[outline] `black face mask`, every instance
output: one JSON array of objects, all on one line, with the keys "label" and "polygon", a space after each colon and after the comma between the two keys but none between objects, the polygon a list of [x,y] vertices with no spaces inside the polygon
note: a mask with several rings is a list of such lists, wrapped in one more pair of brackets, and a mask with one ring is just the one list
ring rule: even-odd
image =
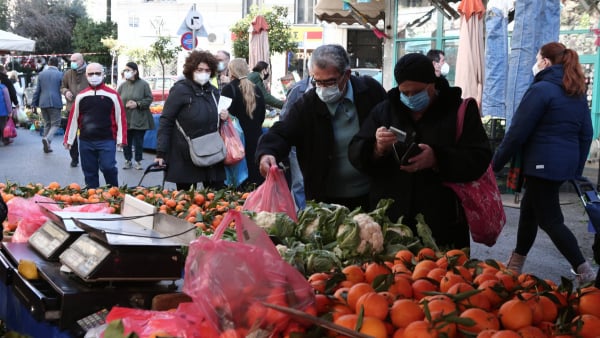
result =
[{"label": "black face mask", "polygon": [[269,77],[269,73],[265,73],[263,79],[264,80],[265,80]]}]

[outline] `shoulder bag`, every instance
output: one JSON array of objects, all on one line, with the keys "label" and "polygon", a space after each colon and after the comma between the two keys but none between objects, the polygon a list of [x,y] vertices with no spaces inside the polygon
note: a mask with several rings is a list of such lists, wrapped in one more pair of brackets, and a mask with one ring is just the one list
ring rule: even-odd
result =
[{"label": "shoulder bag", "polygon": [[202,136],[191,139],[185,132],[177,120],[176,121],[176,125],[180,132],[182,133],[188,144],[191,159],[195,166],[202,167],[207,167],[223,161],[226,156],[226,150],[225,145],[219,131],[219,123],[220,119],[217,112],[217,130]]},{"label": "shoulder bag", "polygon": [[[484,244],[490,247],[494,245],[506,222],[506,217],[502,203],[502,199],[496,182],[495,175],[490,164],[484,174],[478,179],[472,182],[462,183],[446,182],[445,185],[449,187],[455,192],[462,204],[473,240],[475,242]],[[475,99],[471,98],[463,99],[457,114],[456,133],[456,142],[460,138],[463,128],[464,117],[468,103]]]}]

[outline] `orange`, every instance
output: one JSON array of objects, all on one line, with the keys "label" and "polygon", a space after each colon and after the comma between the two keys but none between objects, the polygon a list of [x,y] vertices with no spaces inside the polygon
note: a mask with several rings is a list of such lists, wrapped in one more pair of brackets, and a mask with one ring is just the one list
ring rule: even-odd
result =
[{"label": "orange", "polygon": [[404,249],[397,252],[395,255],[394,263],[397,264],[402,264],[406,266],[410,266],[413,265],[414,254],[409,250],[408,249]]},{"label": "orange", "polygon": [[424,310],[429,312],[430,314],[431,321],[435,321],[441,317],[446,315],[453,314],[457,312],[457,307],[455,303],[451,299],[447,297],[446,298],[440,297],[436,297],[429,300],[424,300],[420,302]]},{"label": "orange", "polygon": [[81,186],[77,183],[73,182],[74,183],[69,184],[69,189],[77,191],[80,191],[81,190]]},{"label": "orange", "polygon": [[464,278],[462,276],[455,273],[451,271],[448,271],[445,275],[440,281],[439,290],[444,293],[448,292],[448,291],[453,285],[466,282]]},{"label": "orange", "polygon": [[364,316],[359,332],[375,338],[387,338],[388,335],[386,327],[383,320],[368,316]]},{"label": "orange", "polygon": [[464,333],[473,335],[477,334],[486,329],[496,330],[500,330],[500,324],[496,316],[489,312],[482,309],[476,308],[470,308],[461,313],[459,317],[462,318],[467,318],[471,319],[474,323],[474,325],[459,325],[458,327],[460,331]]},{"label": "orange", "polygon": [[56,190],[60,189],[60,184],[57,182],[52,182],[45,188],[51,190]]},{"label": "orange", "polygon": [[504,329],[513,330],[517,330],[524,327],[532,325],[533,321],[533,314],[531,309],[529,305],[524,301],[517,299],[511,299],[502,304],[498,311],[498,316],[502,325]]},{"label": "orange", "polygon": [[503,293],[502,294],[503,287],[497,279],[491,280],[486,280],[479,284],[478,289],[483,290],[480,294],[486,297],[491,307],[491,308],[495,308],[501,303],[503,299],[502,297]]},{"label": "orange", "polygon": [[348,265],[342,269],[342,273],[346,276],[346,280],[352,282],[353,284],[366,281],[365,280],[365,274],[361,267],[357,265]]},{"label": "orange", "polygon": [[600,290],[594,288],[592,289],[586,289],[579,298],[578,303],[578,310],[579,314],[590,314],[600,318]]},{"label": "orange", "polygon": [[412,300],[408,299],[401,299],[395,301],[390,310],[390,318],[393,325],[398,328],[402,328],[415,321],[423,320],[424,316],[424,312],[418,304]]},{"label": "orange", "polygon": [[427,273],[426,277],[436,281],[439,283],[444,276],[445,276],[447,272],[448,271],[442,268],[434,268]]},{"label": "orange", "polygon": [[522,338],[519,334],[514,331],[510,330],[499,330],[492,335],[491,338]]},{"label": "orange", "polygon": [[418,279],[414,281],[413,281],[412,285],[413,293],[413,297],[415,300],[419,300],[425,296],[427,292],[438,291],[438,287],[433,283],[430,281],[426,279]]},{"label": "orange", "polygon": [[315,297],[315,302],[317,313],[319,316],[325,313],[329,312],[332,304],[332,300],[326,295],[322,294],[316,294]]},{"label": "orange", "polygon": [[475,337],[480,338],[491,338],[498,330],[487,329],[482,331]]},{"label": "orange", "polygon": [[401,298],[412,298],[413,294],[413,289],[411,283],[405,278],[397,278],[394,283],[389,287],[388,292],[392,293]]},{"label": "orange", "polygon": [[432,248],[426,247],[424,247],[418,251],[416,259],[418,260],[416,261],[431,260],[437,260],[437,257],[435,252]]},{"label": "orange", "polygon": [[377,293],[378,292],[368,292],[363,295],[357,300],[355,309],[355,313],[360,313],[362,307],[364,316],[367,316],[377,318],[383,320],[387,317],[389,310],[388,300],[384,296]]},{"label": "orange", "polygon": [[585,314],[577,316],[573,319],[573,323],[579,322],[583,323],[579,329],[578,326],[580,325],[573,325],[573,332],[576,333],[577,337],[584,338],[597,338],[600,332],[600,318],[590,314]]},{"label": "orange", "polygon": [[534,326],[528,326],[518,330],[517,333],[523,338],[545,338],[547,337],[545,333],[539,328]]},{"label": "orange", "polygon": [[363,295],[369,292],[375,292],[374,288],[370,284],[362,282],[363,283],[357,283],[349,288],[347,295],[347,303],[351,310],[356,309],[356,304],[359,298]]},{"label": "orange", "polygon": [[430,260],[422,260],[417,263],[413,269],[412,278],[414,280],[421,278],[426,277],[429,272],[430,271],[435,268],[438,268],[437,264],[434,261]]},{"label": "orange", "polygon": [[445,255],[448,261],[451,266],[462,266],[468,259],[468,258],[465,252],[459,249],[453,249],[446,252]]},{"label": "orange", "polygon": [[[358,322],[358,315],[356,314],[347,314],[339,317],[333,321],[335,325],[336,324],[339,325],[348,329],[356,331],[356,327]],[[335,333],[333,334],[336,336],[339,334]]]},{"label": "orange", "polygon": [[368,263],[365,268],[364,274],[364,278],[366,282],[370,284],[379,276],[384,275],[391,274],[391,270],[385,264],[381,264],[373,262],[372,263]]},{"label": "orange", "polygon": [[439,338],[439,333],[427,322],[422,320],[420,321],[415,321],[406,326],[404,333],[404,338]]},{"label": "orange", "polygon": [[334,321],[338,318],[343,315],[349,314],[353,314],[353,312],[347,305],[343,304],[334,304],[331,306],[332,320]]},{"label": "orange", "polygon": [[343,304],[346,304],[347,302],[347,294],[349,290],[349,287],[340,287],[334,291],[333,298],[339,302]]}]

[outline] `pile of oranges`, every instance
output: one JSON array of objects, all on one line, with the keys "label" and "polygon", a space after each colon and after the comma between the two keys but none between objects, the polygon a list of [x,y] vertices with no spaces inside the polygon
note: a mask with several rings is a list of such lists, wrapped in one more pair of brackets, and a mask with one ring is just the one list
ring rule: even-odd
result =
[{"label": "pile of oranges", "polygon": [[[313,274],[308,279],[316,293],[317,312],[319,316],[328,317],[336,324],[376,338],[480,337],[485,338],[600,337],[600,290],[592,286],[575,289],[569,280],[564,279],[562,285],[527,274],[516,275],[499,262],[491,260],[486,261],[470,260],[464,252],[457,249],[438,254],[430,248],[423,248],[416,254],[408,250],[397,251],[394,261],[346,266],[341,272]],[[342,337],[334,332],[328,332],[329,337]]]}]

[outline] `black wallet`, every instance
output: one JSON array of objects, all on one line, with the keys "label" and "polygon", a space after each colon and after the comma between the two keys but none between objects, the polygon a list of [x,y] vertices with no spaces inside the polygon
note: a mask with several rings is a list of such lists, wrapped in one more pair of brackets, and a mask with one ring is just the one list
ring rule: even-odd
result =
[{"label": "black wallet", "polygon": [[394,155],[397,161],[402,165],[409,165],[411,164],[407,161],[411,158],[421,153],[422,149],[415,142],[411,143],[408,147],[404,143],[397,142],[393,144]]}]

